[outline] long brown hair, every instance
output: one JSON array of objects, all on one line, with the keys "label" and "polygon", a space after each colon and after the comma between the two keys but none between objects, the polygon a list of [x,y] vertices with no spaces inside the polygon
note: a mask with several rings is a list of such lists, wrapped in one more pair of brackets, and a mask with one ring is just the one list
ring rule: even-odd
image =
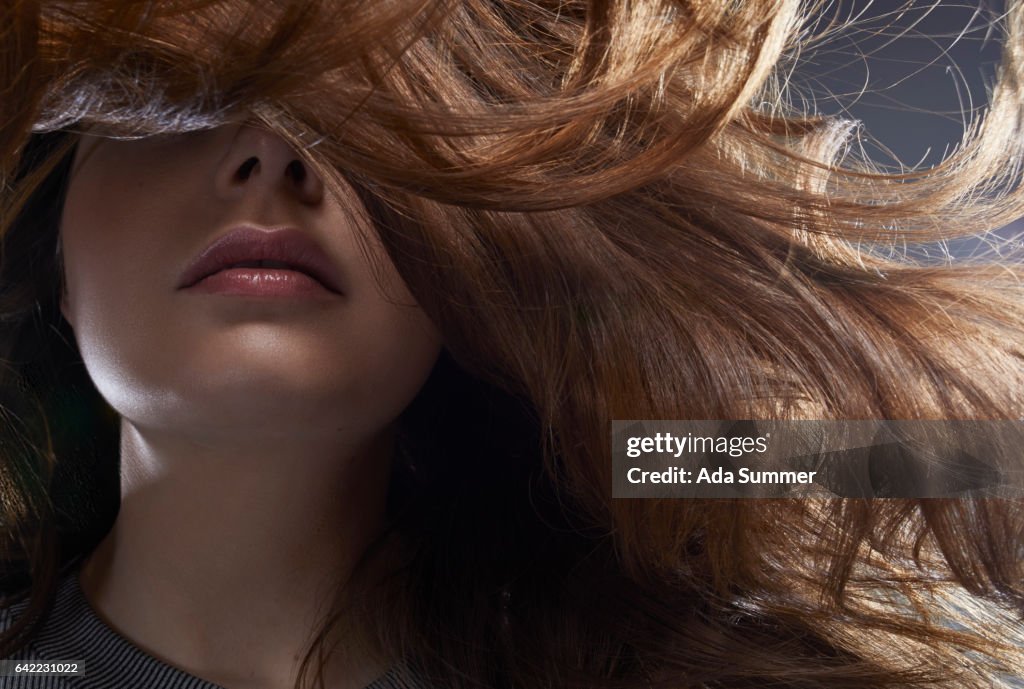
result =
[{"label": "long brown hair", "polygon": [[[978,235],[1023,215],[1024,7],[1014,1],[999,25],[1007,30],[1003,63],[985,117],[973,123],[960,147],[934,168],[893,174],[856,155],[856,123],[796,111],[786,103],[784,74],[803,46],[823,37],[806,29],[824,5],[793,0],[382,0],[374,3],[110,0],[85,4],[8,0],[0,10],[0,77],[3,263],[0,278],[3,541],[8,589],[30,585],[30,609],[0,640],[5,656],[24,645],[53,599],[58,564],[98,543],[116,514],[116,419],[89,382],[56,306],[61,282],[55,235],[74,132],[85,125],[109,136],[146,136],[218,126],[243,112],[301,149],[329,185],[356,188],[400,274],[444,336],[445,351],[420,395],[402,415],[388,533],[367,553],[401,552],[401,566],[373,589],[373,628],[382,647],[432,685],[459,687],[989,687],[1024,667],[1024,502],[1009,499],[613,500],[609,436],[611,419],[1019,419],[1024,417],[1024,307],[1020,266],[1004,258],[936,266],[891,251],[895,245]],[[302,682],[314,667],[314,645],[304,660]]]}]

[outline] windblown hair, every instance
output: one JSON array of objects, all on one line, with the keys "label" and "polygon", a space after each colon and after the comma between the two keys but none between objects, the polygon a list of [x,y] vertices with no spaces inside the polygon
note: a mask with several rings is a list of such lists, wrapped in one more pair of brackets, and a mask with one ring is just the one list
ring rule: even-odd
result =
[{"label": "windblown hair", "polygon": [[[0,355],[2,542],[7,590],[30,589],[30,609],[0,640],[4,658],[23,645],[52,602],[59,564],[99,543],[117,513],[117,417],[92,387],[57,307],[62,271],[56,250],[61,204],[77,130],[120,137],[177,134],[249,118],[286,138],[338,194],[346,183],[357,191],[402,278],[443,335],[446,349],[422,392],[402,415],[388,530],[365,558],[398,554],[394,574],[368,588],[366,610],[381,647],[438,687],[909,687],[988,688],[1024,667],[1024,503],[1011,498],[750,500],[612,499],[611,419],[1019,419],[1024,416],[1024,268],[1004,258],[928,264],[893,247],[983,234],[1024,214],[1021,163],[1024,158],[1024,7],[1014,1],[996,26],[1005,29],[1004,56],[987,111],[938,166],[895,174],[856,153],[857,122],[798,111],[787,101],[785,75],[801,49],[843,27],[813,25],[825,7],[789,0],[376,0],[368,3],[110,0],[86,3],[7,0],[0,8],[0,233]],[[308,682],[323,643],[310,645],[299,681]]]}]

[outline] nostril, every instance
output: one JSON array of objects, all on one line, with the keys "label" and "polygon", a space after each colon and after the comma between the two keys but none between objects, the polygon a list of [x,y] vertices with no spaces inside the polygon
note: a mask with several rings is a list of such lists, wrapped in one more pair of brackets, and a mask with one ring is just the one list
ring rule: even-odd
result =
[{"label": "nostril", "polygon": [[259,159],[255,157],[251,157],[245,161],[238,171],[238,176],[244,180],[248,178],[253,168],[259,164]]},{"label": "nostril", "polygon": [[306,175],[305,167],[301,162],[296,160],[291,162],[286,168],[286,175],[291,176],[296,181],[301,183],[305,179]]}]

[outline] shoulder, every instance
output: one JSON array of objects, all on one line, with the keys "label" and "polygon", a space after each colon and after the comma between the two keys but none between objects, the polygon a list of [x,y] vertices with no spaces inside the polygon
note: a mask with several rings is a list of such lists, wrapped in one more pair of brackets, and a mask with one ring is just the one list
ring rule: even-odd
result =
[{"label": "shoulder", "polygon": [[[60,596],[61,586],[67,584],[68,569],[63,567],[58,576],[58,584],[54,600],[43,620],[39,622],[32,636],[21,642],[15,650],[9,651],[11,644],[5,644],[0,651],[0,664],[9,667],[0,667],[0,689],[66,689],[72,685],[66,676],[54,675],[15,673],[15,666],[11,661],[25,661],[29,663],[41,663],[54,659],[41,650],[40,641],[52,624],[57,600]],[[0,598],[0,635],[5,635],[25,613],[30,604],[30,588],[4,592],[5,598]]]},{"label": "shoulder", "polygon": [[[29,639],[27,643],[22,644],[18,650],[0,655],[0,689],[64,689],[69,686],[65,678],[60,676],[16,674],[16,661],[23,661],[27,663],[37,663],[45,660],[35,644],[35,639]],[[0,607],[0,634],[7,632],[21,615],[29,602],[25,597],[5,607]]]},{"label": "shoulder", "polygon": [[0,597],[0,633],[6,632],[20,617],[28,606],[29,600],[29,592],[26,590],[7,595],[6,599]]}]

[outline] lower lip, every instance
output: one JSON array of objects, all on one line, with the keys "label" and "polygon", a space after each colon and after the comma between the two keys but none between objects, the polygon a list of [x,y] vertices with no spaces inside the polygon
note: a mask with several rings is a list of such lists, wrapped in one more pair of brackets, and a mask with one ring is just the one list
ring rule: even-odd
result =
[{"label": "lower lip", "polygon": [[189,288],[190,290],[205,293],[237,296],[311,299],[337,296],[337,294],[324,287],[319,281],[304,273],[292,270],[265,268],[235,268],[220,271],[205,278]]}]

